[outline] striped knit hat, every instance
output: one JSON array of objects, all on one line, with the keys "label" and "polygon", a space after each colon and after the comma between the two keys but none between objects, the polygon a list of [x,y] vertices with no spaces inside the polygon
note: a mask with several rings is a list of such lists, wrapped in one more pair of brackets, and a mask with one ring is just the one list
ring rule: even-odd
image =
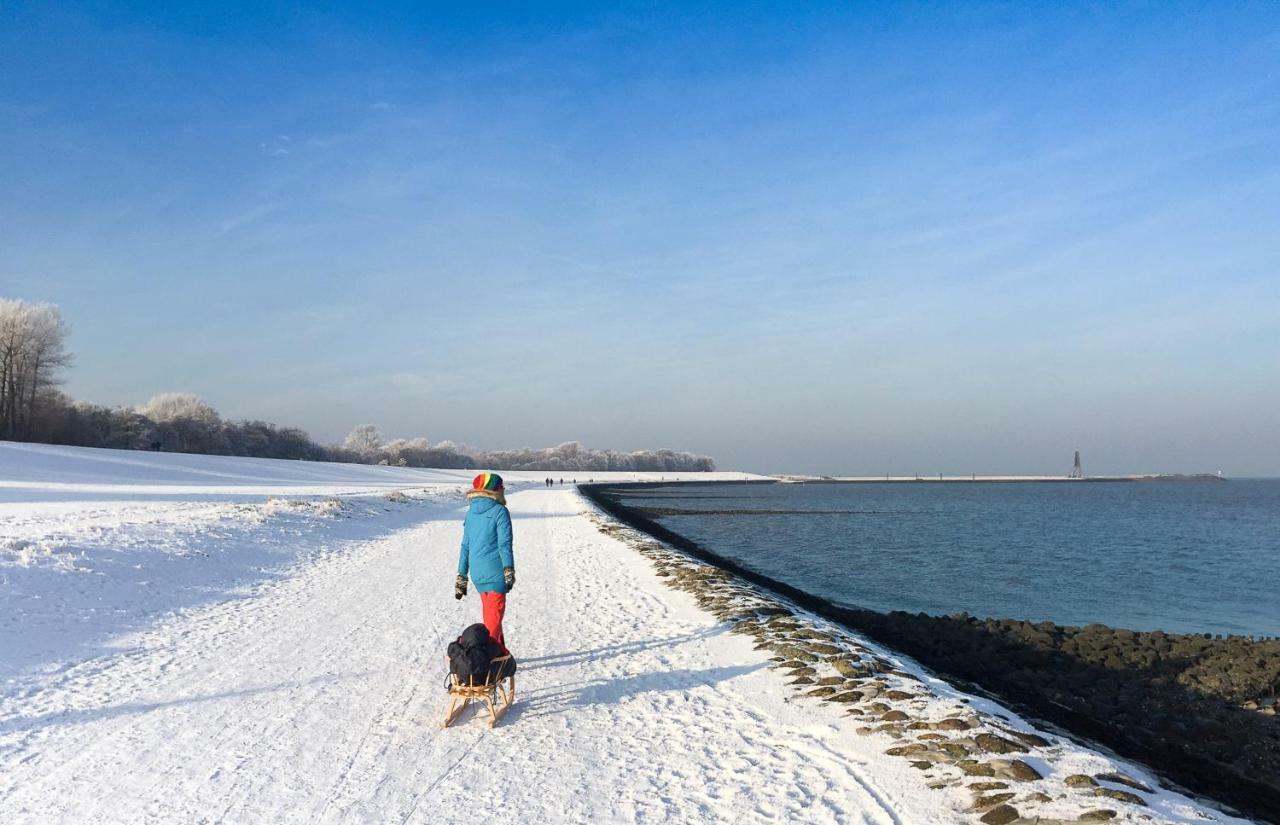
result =
[{"label": "striped knit hat", "polygon": [[505,504],[504,486],[503,479],[495,473],[485,472],[476,476],[473,481],[473,489],[468,493],[468,497],[480,497],[491,498]]}]

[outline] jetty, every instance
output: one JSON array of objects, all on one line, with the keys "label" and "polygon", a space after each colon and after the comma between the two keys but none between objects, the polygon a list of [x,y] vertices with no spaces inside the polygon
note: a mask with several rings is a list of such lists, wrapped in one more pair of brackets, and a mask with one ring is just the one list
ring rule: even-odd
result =
[{"label": "jetty", "polygon": [[939,473],[931,475],[901,475],[823,476],[782,474],[775,477],[782,481],[796,483],[1041,483],[1050,482],[1073,483],[1106,482],[1201,481],[1220,481],[1226,479],[1220,474],[1150,474],[1077,476],[1065,475],[999,475],[977,474],[948,475]]}]

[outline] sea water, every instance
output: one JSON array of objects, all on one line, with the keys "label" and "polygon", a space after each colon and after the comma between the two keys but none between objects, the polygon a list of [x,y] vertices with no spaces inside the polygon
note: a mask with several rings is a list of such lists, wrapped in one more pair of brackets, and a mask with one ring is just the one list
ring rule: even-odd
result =
[{"label": "sea water", "polygon": [[1129,629],[1223,634],[1280,635],[1280,479],[1173,482],[967,483],[845,483],[690,486],[669,486],[629,492],[620,502],[644,509],[662,525],[748,567],[829,600],[870,609],[1015,618],[1080,626],[1096,622]]}]

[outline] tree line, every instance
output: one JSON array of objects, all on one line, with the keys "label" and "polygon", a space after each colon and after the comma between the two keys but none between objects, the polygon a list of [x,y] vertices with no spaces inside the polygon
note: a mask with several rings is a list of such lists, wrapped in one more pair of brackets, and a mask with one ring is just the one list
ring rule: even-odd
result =
[{"label": "tree line", "polygon": [[329,448],[335,460],[399,466],[450,468],[486,468],[498,470],[556,470],[693,472],[715,470],[715,463],[710,457],[665,449],[627,452],[588,448],[574,441],[547,448],[489,451],[472,448],[446,441],[431,444],[424,438],[384,440],[380,430],[371,424],[354,428],[340,447]]},{"label": "tree line", "polygon": [[485,451],[446,441],[431,444],[424,438],[386,440],[374,425],[356,426],[341,445],[320,445],[301,429],[256,420],[228,421],[199,396],[185,393],[162,393],[140,407],[110,407],[72,399],[59,389],[63,372],[73,361],[66,345],[70,330],[55,306],[0,298],[0,439],[76,446],[221,455],[457,469],[686,472],[715,470],[714,461],[709,457],[664,449],[628,452],[592,449],[572,441],[550,448]]}]

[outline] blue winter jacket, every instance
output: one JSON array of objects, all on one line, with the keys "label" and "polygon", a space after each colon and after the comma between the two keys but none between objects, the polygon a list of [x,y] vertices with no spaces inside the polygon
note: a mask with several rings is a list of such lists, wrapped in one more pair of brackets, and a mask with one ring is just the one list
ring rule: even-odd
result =
[{"label": "blue winter jacket", "polygon": [[511,518],[507,507],[492,499],[477,496],[472,500],[464,521],[458,571],[458,575],[470,577],[478,592],[508,592],[504,579],[503,568],[514,567]]}]

